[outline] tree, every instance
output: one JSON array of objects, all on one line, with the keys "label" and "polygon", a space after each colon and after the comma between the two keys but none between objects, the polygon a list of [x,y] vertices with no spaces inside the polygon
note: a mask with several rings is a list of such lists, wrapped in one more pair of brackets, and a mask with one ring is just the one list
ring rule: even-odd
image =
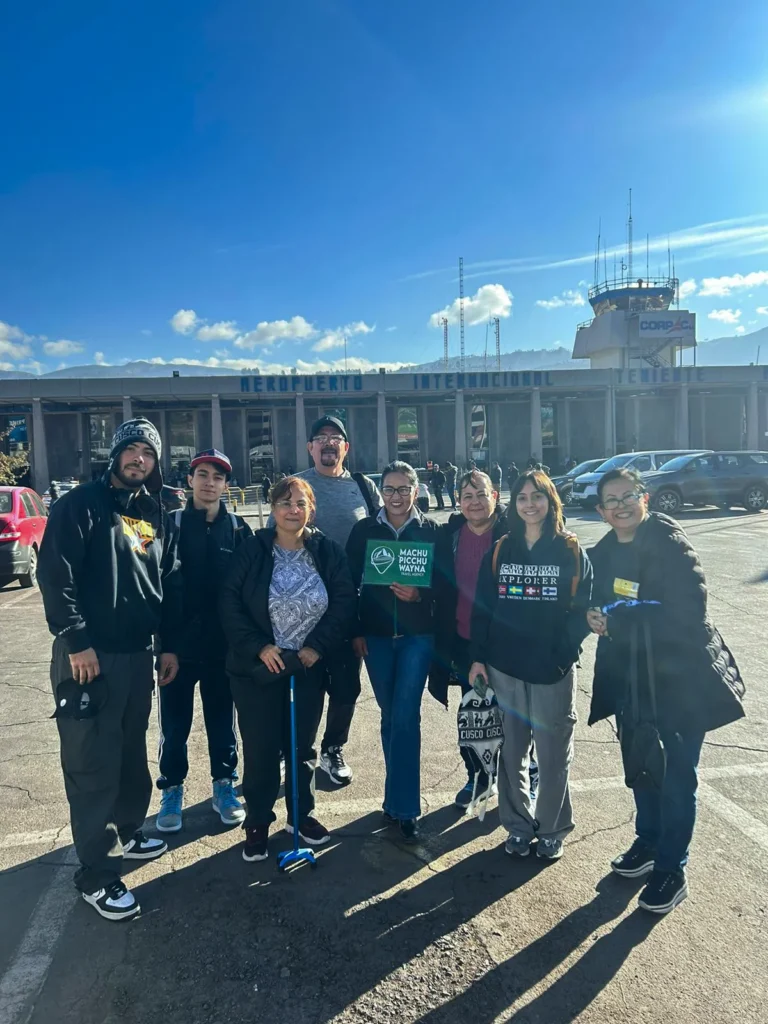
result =
[{"label": "tree", "polygon": [[4,450],[4,443],[8,436],[8,432],[0,433],[0,485],[14,485],[17,481],[29,468],[29,462],[28,453],[24,452],[13,454],[5,454]]}]

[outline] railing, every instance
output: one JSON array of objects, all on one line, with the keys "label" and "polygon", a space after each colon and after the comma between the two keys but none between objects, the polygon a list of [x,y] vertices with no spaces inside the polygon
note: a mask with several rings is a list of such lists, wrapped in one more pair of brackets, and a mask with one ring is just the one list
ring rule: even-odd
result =
[{"label": "railing", "polygon": [[618,291],[632,289],[639,291],[646,289],[664,289],[676,292],[679,283],[678,279],[673,277],[651,278],[647,279],[642,277],[632,280],[622,277],[604,281],[591,287],[587,293],[590,300],[606,292]]}]

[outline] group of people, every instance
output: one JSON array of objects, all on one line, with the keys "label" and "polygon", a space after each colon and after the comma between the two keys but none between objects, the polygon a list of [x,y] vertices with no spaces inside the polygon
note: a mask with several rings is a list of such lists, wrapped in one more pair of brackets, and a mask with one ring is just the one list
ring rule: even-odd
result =
[{"label": "group of people", "polygon": [[[311,427],[307,447],[313,466],[271,486],[269,525],[255,532],[220,501],[233,468],[222,451],[200,451],[190,463],[188,506],[169,516],[160,499],[161,438],[148,420],[128,420],[116,432],[105,477],[62,496],[51,513],[40,556],[39,579],[53,644],[52,674],[62,765],[79,863],[74,884],[102,917],[119,920],[138,914],[138,902],[120,878],[123,859],[154,859],[167,851],[166,841],[142,831],[153,790],[145,748],[155,666],[159,685],[159,833],[181,830],[195,685],[200,684],[212,778],[212,809],[226,825],[243,824],[245,861],[266,860],[285,760],[286,794],[298,789],[297,818],[287,795],[287,831],[313,847],[329,843],[330,833],[315,815],[315,767],[340,787],[354,780],[345,755],[364,663],[380,712],[385,773],[382,808],[385,823],[402,843],[420,842],[421,703],[425,688],[447,708],[450,685],[497,697],[505,735],[497,767],[481,763],[462,747],[468,776],[455,801],[464,810],[477,792],[497,793],[508,855],[558,861],[574,824],[568,777],[574,750],[576,674],[582,643],[591,632],[599,637],[590,722],[616,715],[625,761],[641,762],[633,781],[637,812],[635,843],[611,863],[616,874],[649,877],[638,902],[648,910],[665,914],[687,895],[685,869],[695,818],[696,770],[705,732],[742,716],[743,685],[735,661],[707,615],[706,590],[700,563],[678,523],[649,511],[642,484],[633,473],[617,469],[601,478],[599,510],[611,529],[589,555],[565,529],[560,498],[545,471],[534,467],[516,475],[506,508],[491,477],[471,467],[457,482],[458,511],[440,526],[417,509],[418,477],[412,466],[396,460],[383,469],[379,490],[368,477],[345,470],[350,442],[342,420],[325,415]],[[393,540],[432,548],[432,575],[425,585],[371,582],[366,553]],[[297,769],[293,779],[288,682],[294,678]],[[234,708],[242,741],[244,808],[236,792],[239,764]],[[315,747],[327,693],[328,709],[318,762]]]}]

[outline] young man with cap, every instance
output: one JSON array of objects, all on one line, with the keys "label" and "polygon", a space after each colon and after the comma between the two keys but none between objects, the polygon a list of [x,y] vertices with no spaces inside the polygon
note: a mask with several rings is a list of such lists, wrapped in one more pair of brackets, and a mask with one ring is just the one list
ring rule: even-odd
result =
[{"label": "young man with cap", "polygon": [[159,702],[160,736],[158,788],[163,792],[157,823],[159,831],[176,832],[182,828],[183,787],[188,770],[187,745],[193,718],[195,686],[199,682],[208,745],[213,791],[212,806],[224,825],[242,824],[246,814],[234,791],[238,762],[234,707],[225,667],[226,641],[218,615],[219,590],[235,549],[253,533],[243,519],[228,511],[221,500],[233,469],[227,456],[213,448],[193,456],[187,481],[193,493],[185,508],[171,514],[178,534],[178,552],[183,583],[184,628],[179,647],[180,670],[173,683],[161,689]]},{"label": "young man with cap", "polygon": [[[40,555],[38,575],[48,626],[54,637],[50,678],[57,698],[61,758],[75,847],[81,863],[74,880],[84,899],[102,916],[114,921],[137,915],[140,905],[120,879],[123,860],[151,860],[167,852],[164,840],[145,837],[141,829],[151,800],[152,782],[147,763],[146,734],[153,693],[153,639],[158,647],[158,674],[161,687],[173,681],[178,670],[177,643],[181,626],[181,593],[174,530],[161,504],[160,437],[152,422],[140,418],[124,422],[113,437],[108,470],[101,479],[80,485],[62,496],[51,511]],[[73,681],[84,691],[78,706],[71,698]],[[87,689],[95,682],[93,706]]]},{"label": "young man with cap", "polygon": [[[319,530],[344,548],[353,527],[360,520],[377,514],[383,503],[379,492],[372,480],[360,473],[350,474],[344,465],[350,446],[345,425],[339,418],[327,414],[312,424],[307,447],[314,464],[312,468],[296,474],[310,483],[316,498],[315,524]],[[347,741],[357,698],[360,693],[360,664],[348,643],[330,659],[326,667],[326,685],[330,696],[325,733],[322,743],[319,765],[336,785],[348,785],[353,779],[352,770],[346,763],[342,749]]]}]

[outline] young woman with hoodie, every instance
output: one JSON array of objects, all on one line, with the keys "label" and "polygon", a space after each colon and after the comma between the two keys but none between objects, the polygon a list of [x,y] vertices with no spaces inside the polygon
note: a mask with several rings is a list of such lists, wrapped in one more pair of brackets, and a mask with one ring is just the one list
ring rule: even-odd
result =
[{"label": "young woman with hoodie", "polygon": [[[564,530],[562,504],[553,483],[543,471],[532,469],[521,474],[512,488],[508,516],[509,531],[483,558],[472,615],[470,683],[482,691],[486,681],[492,686],[502,710],[504,734],[499,775],[499,808],[501,821],[509,834],[504,849],[512,856],[527,857],[533,840],[537,838],[537,856],[552,861],[562,857],[564,838],[574,827],[569,790],[569,769],[573,754],[576,680],[575,667],[582,641],[588,633],[586,615],[591,593],[591,564],[575,538]],[[540,783],[533,817],[528,771],[532,740],[536,747]]]}]

